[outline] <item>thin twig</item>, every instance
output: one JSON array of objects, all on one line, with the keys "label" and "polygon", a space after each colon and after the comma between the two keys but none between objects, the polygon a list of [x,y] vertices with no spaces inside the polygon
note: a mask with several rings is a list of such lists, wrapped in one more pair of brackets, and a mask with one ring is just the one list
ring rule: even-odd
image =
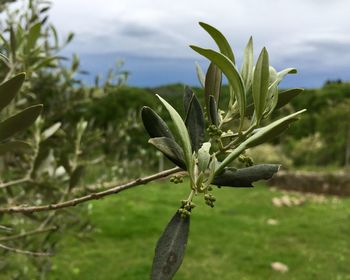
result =
[{"label": "thin twig", "polygon": [[163,178],[178,172],[182,171],[182,168],[176,167],[155,174],[134,180],[124,184],[119,185],[103,191],[99,192],[95,192],[87,195],[63,202],[53,204],[37,206],[32,206],[26,207],[18,206],[6,208],[0,208],[0,213],[28,213],[48,211],[60,209],[74,206],[90,200],[96,200],[104,197],[110,195],[115,194],[130,188]]},{"label": "thin twig", "polygon": [[20,184],[23,183],[30,181],[30,178],[26,177],[23,178],[15,180],[0,184],[0,189],[2,189],[10,187],[14,185]]},{"label": "thin twig", "polygon": [[10,252],[12,252],[26,255],[40,257],[45,257],[52,256],[52,253],[40,252],[36,252],[24,250],[19,249],[6,246],[7,245],[0,244],[0,248]]},{"label": "thin twig", "polygon": [[47,232],[52,231],[57,229],[59,227],[53,226],[51,227],[50,227],[42,229],[38,229],[30,231],[20,234],[3,237],[0,238],[0,242],[5,241],[14,240],[24,238],[30,236]]},{"label": "thin twig", "polygon": [[9,227],[1,225],[0,226],[0,230],[6,231],[9,232],[13,231],[13,229]]}]

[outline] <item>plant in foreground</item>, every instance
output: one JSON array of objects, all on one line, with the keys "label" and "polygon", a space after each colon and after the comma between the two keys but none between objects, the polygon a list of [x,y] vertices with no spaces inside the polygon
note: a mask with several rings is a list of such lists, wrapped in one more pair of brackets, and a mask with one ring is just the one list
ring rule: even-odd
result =
[{"label": "plant in foreground", "polygon": [[[69,175],[69,184],[60,199],[54,203],[40,205],[36,202],[32,205],[22,204],[22,198],[19,202],[8,200],[9,207],[0,207],[0,215],[22,213],[31,218],[35,212],[53,211],[74,206],[87,201],[100,198],[171,175],[173,183],[181,183],[184,175],[179,175],[179,171],[188,175],[190,184],[189,195],[186,199],[182,200],[179,208],[167,226],[157,245],[151,275],[151,279],[172,279],[182,262],[188,237],[191,212],[195,209],[194,198],[201,196],[208,206],[213,207],[216,202],[213,192],[213,186],[242,187],[252,187],[252,183],[261,179],[268,179],[279,169],[279,165],[271,164],[253,164],[253,160],[244,151],[266,142],[283,132],[305,109],[267,124],[273,111],[282,107],[303,90],[295,89],[279,92],[278,86],[286,74],[297,72],[292,67],[278,72],[270,66],[267,50],[263,48],[255,65],[253,57],[253,43],[251,38],[245,50],[243,64],[240,71],[236,67],[234,55],[225,37],[217,30],[209,25],[201,23],[202,27],[213,37],[221,52],[194,46],[190,47],[211,61],[206,74],[197,65],[197,73],[205,94],[205,111],[202,107],[194,92],[186,87],[183,100],[185,115],[184,120],[180,115],[166,100],[158,96],[161,102],[170,114],[175,129],[174,134],[159,115],[147,106],[142,109],[142,121],[151,138],[149,142],[178,166],[146,177],[136,179],[124,184],[112,185],[107,189],[68,199],[67,194],[79,181],[82,171],[78,160],[81,136],[87,126],[85,122],[78,123],[73,160],[73,169],[66,165]],[[24,110],[0,123],[0,150],[6,151],[28,147],[28,143],[8,141],[12,135],[30,125],[37,117],[42,109],[40,104]],[[20,74],[1,84],[0,110],[10,103],[23,83],[24,74]],[[40,143],[40,139],[48,139],[60,128],[58,123],[41,132],[40,118],[34,126],[35,143]],[[222,76],[225,75],[229,83],[229,102],[223,107],[220,101]],[[35,256],[48,256],[45,254],[19,250],[0,244],[4,250]],[[2,184],[1,188],[5,190],[23,180],[17,180],[14,182]],[[46,225],[57,212],[53,212],[41,223]],[[236,163],[239,167],[243,164],[247,167],[238,169],[232,166]],[[43,233],[43,228],[29,232]],[[12,240],[16,236],[10,236],[5,239]],[[39,180],[44,176],[37,176]],[[29,174],[34,174],[31,169]]]},{"label": "plant in foreground", "polygon": [[[143,123],[150,137],[149,143],[164,154],[168,159],[187,172],[190,184],[189,195],[187,199],[182,200],[179,208],[165,229],[156,246],[151,275],[151,279],[172,279],[182,262],[189,233],[190,215],[196,205],[192,202],[196,196],[203,195],[205,204],[213,208],[216,200],[213,194],[213,186],[242,187],[253,187],[252,183],[259,180],[271,178],[279,169],[279,165],[273,164],[263,164],[253,165],[253,160],[245,155],[245,150],[266,142],[278,135],[290,126],[304,110],[299,111],[265,125],[273,111],[285,105],[303,90],[295,89],[279,92],[278,85],[287,74],[297,73],[294,68],[288,68],[279,72],[269,65],[269,58],[267,50],[263,48],[255,65],[253,55],[253,40],[250,38],[244,52],[244,59],[240,72],[236,66],[234,54],[225,37],[216,28],[204,23],[199,23],[218,44],[220,52],[195,46],[190,46],[194,50],[211,61],[205,76],[197,64],[197,73],[205,94],[205,112],[194,92],[186,86],[183,100],[185,116],[183,120],[180,115],[163,97],[157,96],[168,112],[174,124],[175,130],[174,134],[158,114],[148,107],[144,107],[141,112]],[[220,99],[222,75],[226,75],[229,85],[229,104],[224,108],[220,108]],[[235,160],[244,163],[247,167],[239,169],[232,166]],[[171,177],[174,183],[182,182],[182,177]]]}]

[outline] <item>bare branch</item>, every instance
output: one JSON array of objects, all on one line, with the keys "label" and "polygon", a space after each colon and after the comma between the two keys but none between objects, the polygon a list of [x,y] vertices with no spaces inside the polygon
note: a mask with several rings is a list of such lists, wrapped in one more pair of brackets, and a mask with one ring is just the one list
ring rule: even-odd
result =
[{"label": "bare branch", "polygon": [[8,188],[9,187],[19,184],[24,183],[30,181],[30,178],[26,177],[23,178],[15,180],[0,184],[0,189]]},{"label": "bare branch", "polygon": [[52,256],[52,253],[40,252],[35,252],[24,250],[19,249],[6,246],[7,245],[0,244],[0,248],[5,250],[11,252],[22,254],[29,255],[29,256],[44,257]]},{"label": "bare branch", "polygon": [[74,206],[90,200],[96,200],[104,197],[110,195],[115,194],[130,188],[163,178],[178,172],[183,171],[180,167],[176,167],[155,174],[134,180],[127,183],[116,186],[100,192],[95,192],[87,195],[63,202],[58,202],[60,203],[46,205],[36,206],[32,206],[26,207],[18,206],[6,208],[0,208],[0,213],[27,213],[40,212],[60,209]]}]

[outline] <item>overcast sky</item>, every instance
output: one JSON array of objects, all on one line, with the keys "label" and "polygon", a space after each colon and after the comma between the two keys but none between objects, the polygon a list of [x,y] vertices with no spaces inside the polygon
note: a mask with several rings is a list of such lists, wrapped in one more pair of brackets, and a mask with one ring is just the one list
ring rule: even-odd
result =
[{"label": "overcast sky", "polygon": [[[75,40],[65,52],[76,52],[81,55],[88,70],[95,72],[102,71],[107,67],[98,63],[104,64],[112,59],[124,58],[134,77],[134,83],[141,85],[153,85],[157,81],[141,82],[141,77],[135,75],[147,74],[139,70],[141,65],[150,63],[151,71],[158,72],[153,67],[160,66],[151,62],[168,61],[191,64],[186,66],[173,67],[179,72],[185,71],[187,76],[190,72],[184,68],[193,70],[193,61],[202,59],[187,46],[191,43],[204,47],[211,47],[215,46],[207,34],[198,26],[198,21],[204,21],[220,29],[227,37],[232,45],[239,63],[245,45],[250,35],[254,37],[255,55],[265,45],[269,51],[271,63],[278,69],[293,66],[300,70],[298,78],[292,78],[292,82],[299,86],[319,86],[328,78],[334,79],[339,78],[350,80],[350,0],[231,0],[124,0],[54,0],[51,19],[63,35],[72,30],[76,35]],[[182,81],[181,75],[176,76],[175,70],[173,78],[158,83]],[[159,70],[164,74],[164,70],[161,66]],[[138,62],[137,57],[143,58]],[[173,73],[169,70],[169,76]]]}]

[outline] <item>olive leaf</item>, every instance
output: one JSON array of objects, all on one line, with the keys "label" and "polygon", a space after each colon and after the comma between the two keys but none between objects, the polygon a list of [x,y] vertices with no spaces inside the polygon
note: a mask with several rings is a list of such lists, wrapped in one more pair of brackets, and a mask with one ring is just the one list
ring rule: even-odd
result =
[{"label": "olive leaf", "polygon": [[61,124],[62,123],[58,122],[54,124],[45,130],[41,133],[41,140],[44,141],[46,140],[56,133],[61,126]]},{"label": "olive leaf", "polygon": [[266,108],[263,114],[263,117],[266,118],[274,111],[278,101],[278,80],[276,80],[269,86],[268,91],[268,98],[266,103]]},{"label": "olive leaf", "polygon": [[245,86],[246,89],[249,89],[252,83],[253,71],[254,65],[253,46],[253,40],[251,36],[245,48],[244,53],[243,63],[241,69],[241,73]]},{"label": "olive leaf", "polygon": [[222,73],[220,69],[213,63],[210,63],[210,64],[207,71],[205,81],[205,89],[204,87],[205,94],[206,108],[208,113],[209,103],[209,98],[210,96],[214,96],[217,105],[218,104],[219,104],[220,93],[221,89],[222,77]]},{"label": "olive leaf", "polygon": [[200,83],[200,84],[202,87],[203,89],[205,86],[205,76],[202,69],[200,65],[196,62],[195,64],[196,68],[197,77]]},{"label": "olive leaf", "polygon": [[251,148],[266,142],[279,135],[285,130],[289,127],[290,124],[298,119],[297,117],[302,113],[306,111],[306,109],[304,109],[277,120],[270,124],[260,129],[243,143],[246,143],[247,148]]},{"label": "olive leaf", "polygon": [[25,73],[21,73],[8,80],[0,85],[0,111],[8,105],[14,98],[19,91],[25,79]]},{"label": "olive leaf", "polygon": [[17,42],[17,40],[15,32],[12,25],[9,29],[10,33],[10,38],[11,52],[14,59],[16,59]]},{"label": "olive leaf", "polygon": [[141,111],[141,115],[144,126],[148,133],[151,138],[158,137],[167,137],[173,139],[174,139],[174,137],[171,132],[167,125],[161,117],[155,112],[150,108],[146,106],[144,106]]},{"label": "olive leaf", "polygon": [[210,96],[209,97],[209,110],[208,114],[209,120],[210,123],[215,125],[216,126],[220,125],[219,124],[219,120],[217,104],[214,97],[212,95]]},{"label": "olive leaf", "polygon": [[240,169],[233,170],[229,168],[225,168],[225,170],[219,175],[215,176],[212,182],[213,185],[221,186],[238,187],[253,187],[252,183],[261,179],[267,180],[271,178],[279,169],[281,165],[271,164],[260,164],[249,167]]},{"label": "olive leaf", "polygon": [[78,165],[71,174],[70,176],[69,185],[69,189],[71,189],[77,186],[79,183],[83,175],[85,170],[85,166],[83,165]]},{"label": "olive leaf", "polygon": [[253,99],[255,108],[255,115],[257,124],[259,124],[264,112],[268,90],[269,84],[269,59],[267,50],[264,47],[259,56],[254,72],[252,88]]},{"label": "olive leaf", "polygon": [[1,156],[9,152],[21,152],[23,151],[30,150],[31,147],[30,144],[26,143],[26,142],[14,140],[14,141],[7,142],[3,143],[0,144],[0,156]]},{"label": "olive leaf", "polygon": [[245,87],[241,76],[235,65],[226,56],[219,53],[210,49],[205,49],[195,46],[189,46],[195,51],[204,56],[212,62],[216,64],[219,69],[224,73],[228,80],[230,85],[232,88],[236,97],[239,109],[240,115],[240,125],[239,130],[241,130],[244,122],[245,110],[246,105],[245,94]]},{"label": "olive leaf", "polygon": [[288,128],[290,124],[298,119],[297,117],[302,113],[306,111],[305,109],[299,111],[278,120],[277,120],[270,124],[257,130],[256,133],[244,141],[228,155],[218,167],[215,172],[216,175],[220,175],[224,170],[225,167],[227,166],[242,153],[245,149],[251,148],[260,144],[268,141],[282,133],[282,132]]},{"label": "olive leaf", "polygon": [[151,280],[168,280],[172,279],[174,275],[180,266],[183,260],[185,252],[189,232],[190,222],[190,218],[189,216],[182,218],[180,213],[176,212],[171,220],[166,227],[163,233],[157,243],[154,256],[151,274]]},{"label": "olive leaf", "polygon": [[5,140],[18,132],[23,130],[25,129],[33,123],[37,118],[41,112],[43,107],[40,103],[40,105],[35,105],[27,108],[13,116],[12,116],[5,120],[0,123],[0,141]]},{"label": "olive leaf", "polygon": [[[275,107],[275,110],[277,110],[281,108],[287,104],[294,98],[304,91],[304,89],[298,88],[295,88],[287,90],[281,92],[278,94],[277,103]],[[247,117],[251,117],[253,115],[254,111],[254,103],[252,103],[248,105],[246,109],[246,115]],[[233,119],[239,116],[239,114],[237,113],[232,116]]]},{"label": "olive leaf", "polygon": [[219,165],[219,163],[215,155],[216,154],[214,154],[211,159],[211,160],[209,164],[209,174],[207,176],[207,180],[205,184],[205,185],[209,186],[213,180],[216,174],[216,171]]},{"label": "olive leaf", "polygon": [[230,59],[233,64],[235,64],[235,60],[234,55],[229,43],[228,42],[224,35],[218,30],[212,26],[203,22],[199,22],[199,25],[209,33],[209,34],[214,40],[218,46],[220,50],[220,52]]},{"label": "olive leaf", "polygon": [[160,151],[171,161],[181,168],[185,170],[186,170],[186,165],[185,163],[183,150],[181,148],[175,141],[175,140],[170,138],[164,137],[156,137],[154,138],[150,138],[148,142],[154,146],[154,147]]},{"label": "olive leaf", "polygon": [[202,108],[196,96],[192,90],[187,86],[185,89],[183,101],[184,103],[184,107],[186,114],[185,122],[191,141],[192,150],[197,152],[201,146],[204,140],[205,126],[205,122],[203,113]]},{"label": "olive leaf", "polygon": [[208,167],[208,165],[210,161],[210,154],[209,152],[211,147],[211,143],[206,141],[198,151],[198,170],[201,172],[205,172]]},{"label": "olive leaf", "polygon": [[278,83],[282,80],[278,78],[278,74],[275,68],[271,66],[269,66],[269,85],[273,84],[274,82],[279,81],[276,83]]},{"label": "olive leaf", "polygon": [[284,106],[289,103],[292,99],[299,95],[300,93],[304,91],[303,89],[299,88],[293,88],[295,89],[291,89],[284,91],[280,92],[278,96],[278,99],[275,110],[276,109],[278,109]]},{"label": "olive leaf", "polygon": [[174,123],[179,137],[181,142],[182,149],[184,153],[184,156],[187,169],[190,173],[190,178],[191,176],[192,168],[192,153],[191,142],[189,134],[187,130],[186,126],[181,117],[178,113],[168,102],[158,95],[156,95],[160,100],[168,111]]},{"label": "olive leaf", "polygon": [[27,46],[26,47],[28,52],[32,50],[36,43],[39,38],[41,29],[41,23],[37,23],[32,26],[31,27],[29,30],[27,42]]},{"label": "olive leaf", "polygon": [[293,68],[287,68],[277,73],[277,79],[280,81],[282,81],[285,76],[289,74],[295,74],[297,73],[297,69]]}]

